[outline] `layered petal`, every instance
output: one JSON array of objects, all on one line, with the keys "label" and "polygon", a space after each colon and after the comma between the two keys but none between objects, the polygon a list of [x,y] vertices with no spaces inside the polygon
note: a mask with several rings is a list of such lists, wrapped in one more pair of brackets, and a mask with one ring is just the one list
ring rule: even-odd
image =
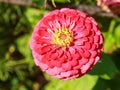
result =
[{"label": "layered petal", "polygon": [[97,0],[97,5],[101,7],[102,7],[102,9],[108,12],[111,12],[115,14],[120,15],[120,0]]},{"label": "layered petal", "polygon": [[56,78],[67,80],[80,77],[92,69],[93,65],[94,65],[99,61],[101,56],[101,52],[103,49],[103,42],[104,40],[101,32],[96,21],[93,18],[86,14],[80,11],[72,9],[66,8],[62,8],[64,9],[56,10],[55,10],[47,14],[38,22],[33,31],[30,43],[30,48],[31,48],[35,63],[38,66],[44,71],[49,74]]}]

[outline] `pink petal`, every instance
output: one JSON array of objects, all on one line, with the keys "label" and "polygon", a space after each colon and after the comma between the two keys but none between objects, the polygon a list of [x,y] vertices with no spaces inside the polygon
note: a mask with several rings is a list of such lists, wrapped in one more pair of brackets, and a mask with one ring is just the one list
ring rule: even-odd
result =
[{"label": "pink petal", "polygon": [[83,57],[88,58],[89,58],[91,54],[90,53],[89,51],[85,50],[84,54],[83,52]]},{"label": "pink petal", "polygon": [[52,53],[50,56],[50,58],[55,60],[56,59],[58,58],[58,53]]},{"label": "pink petal", "polygon": [[85,25],[87,29],[87,30],[91,30],[92,28],[92,24],[90,22],[86,22]]},{"label": "pink petal", "polygon": [[95,59],[94,65],[100,60],[100,56],[97,56]]},{"label": "pink petal", "polygon": [[94,59],[90,59],[88,63],[87,63],[81,67],[81,73],[86,73],[88,70],[92,65],[94,61]]},{"label": "pink petal", "polygon": [[85,58],[81,58],[83,59],[79,60],[79,63],[81,66],[87,63],[88,63],[89,59]]},{"label": "pink petal", "polygon": [[84,45],[84,41],[83,41],[79,39],[73,43],[77,46],[81,46]]},{"label": "pink petal", "polygon": [[97,51],[90,51],[91,55],[91,57],[96,57],[97,55]]},{"label": "pink petal", "polygon": [[94,41],[95,43],[99,42],[100,38],[97,34],[95,37],[94,35]]},{"label": "pink petal", "polygon": [[36,52],[42,55],[43,54],[47,53],[48,52],[53,49],[52,48],[51,46],[45,46],[41,47],[43,46],[36,48]]},{"label": "pink petal", "polygon": [[62,68],[66,70],[66,71],[71,70],[72,67],[71,66],[69,62],[65,63],[63,63],[62,66]]},{"label": "pink petal", "polygon": [[84,49],[89,50],[91,49],[91,43],[86,42],[84,46],[83,47]]},{"label": "pink petal", "polygon": [[70,65],[73,67],[79,65],[78,61],[76,60],[72,60],[71,62],[70,60]]},{"label": "pink petal", "polygon": [[74,55],[73,53],[72,56],[73,60],[77,60],[81,58],[80,53],[76,51]]},{"label": "pink petal", "polygon": [[[30,48],[31,48],[35,63],[38,66],[44,71],[56,78],[62,79],[64,80],[68,80],[79,77],[83,75],[89,71],[93,66],[94,65],[100,60],[101,54],[100,54],[103,49],[103,37],[99,27],[98,26],[96,21],[91,17],[83,12],[77,10],[66,8],[62,8],[64,9],[56,10],[55,10],[45,15],[37,24],[34,29],[30,43]],[[64,47],[51,41],[54,37],[52,36],[54,35],[56,30],[65,30],[67,29],[69,30],[71,35],[72,35],[73,41],[70,42],[70,45],[64,46]]]},{"label": "pink petal", "polygon": [[74,54],[75,53],[75,49],[73,47],[69,47],[69,50],[71,54]]},{"label": "pink petal", "polygon": [[71,73],[72,72],[68,71],[66,72],[61,72],[61,76],[64,77],[69,77]]},{"label": "pink petal", "polygon": [[41,63],[39,63],[39,67],[43,70],[41,71],[45,71],[49,68],[47,64]]},{"label": "pink petal", "polygon": [[93,44],[91,50],[95,50],[97,48],[96,44]]},{"label": "pink petal", "polygon": [[103,36],[101,34],[100,37],[100,42],[98,43],[102,44],[104,40]]}]

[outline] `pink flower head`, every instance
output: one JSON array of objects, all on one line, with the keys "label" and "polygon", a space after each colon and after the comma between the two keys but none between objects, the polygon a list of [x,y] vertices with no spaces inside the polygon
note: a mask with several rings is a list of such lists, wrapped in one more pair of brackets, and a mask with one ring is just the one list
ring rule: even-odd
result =
[{"label": "pink flower head", "polygon": [[30,45],[35,62],[35,64],[41,68],[44,71],[56,78],[67,80],[79,77],[83,75],[87,72],[97,63],[101,56],[100,55],[100,54],[103,49],[103,45],[102,47],[103,41],[103,37],[99,28],[96,22],[93,18],[82,12],[77,10],[66,8],[62,8],[64,9],[56,10],[55,10],[45,15],[42,20],[39,21],[35,27],[32,36],[31,40]]},{"label": "pink flower head", "polygon": [[97,5],[101,7],[106,11],[108,12],[112,12],[116,14],[119,14],[120,16],[120,0],[97,0]]}]

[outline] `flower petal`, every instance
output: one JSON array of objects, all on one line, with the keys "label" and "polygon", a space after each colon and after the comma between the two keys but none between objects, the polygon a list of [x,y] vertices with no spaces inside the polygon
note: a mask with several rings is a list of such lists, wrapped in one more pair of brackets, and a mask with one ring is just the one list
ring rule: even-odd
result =
[{"label": "flower petal", "polygon": [[[44,71],[56,78],[57,78],[65,80],[69,80],[75,78],[77,78],[83,75],[92,69],[93,65],[95,65],[100,59],[101,55],[101,51],[103,51],[103,37],[99,27],[98,26],[97,22],[91,17],[83,12],[77,10],[66,8],[62,8],[64,9],[56,10],[55,10],[45,15],[37,24],[34,29],[30,43],[30,48],[31,48],[35,63],[38,66]],[[60,38],[60,36],[65,34],[66,39],[65,37],[64,40]]]}]

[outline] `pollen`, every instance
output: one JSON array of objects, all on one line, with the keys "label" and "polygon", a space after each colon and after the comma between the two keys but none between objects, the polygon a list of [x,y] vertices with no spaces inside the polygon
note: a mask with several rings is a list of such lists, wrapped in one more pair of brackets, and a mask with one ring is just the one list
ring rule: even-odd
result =
[{"label": "pollen", "polygon": [[55,30],[52,38],[52,44],[55,44],[62,47],[68,47],[71,43],[73,40],[73,33],[71,32],[72,31],[66,28],[62,28],[62,29]]}]

